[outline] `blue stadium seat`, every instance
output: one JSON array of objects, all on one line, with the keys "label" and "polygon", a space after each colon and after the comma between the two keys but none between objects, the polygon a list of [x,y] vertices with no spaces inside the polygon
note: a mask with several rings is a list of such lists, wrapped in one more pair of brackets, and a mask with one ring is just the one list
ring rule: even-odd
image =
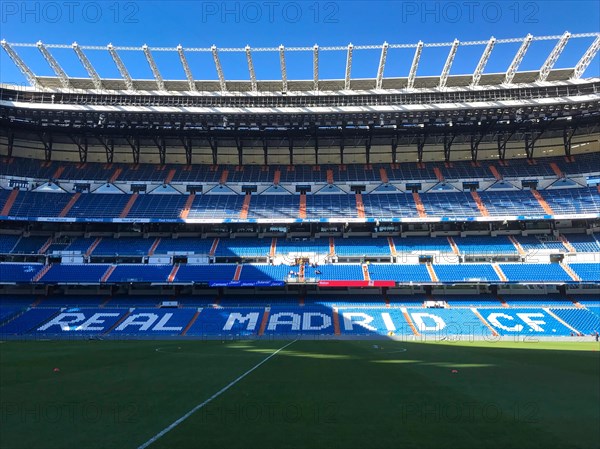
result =
[{"label": "blue stadium seat", "polygon": [[279,237],[276,242],[276,255],[289,255],[290,253],[294,253],[299,256],[303,255],[307,256],[314,253],[314,254],[325,255],[329,254],[329,239],[318,239],[300,238],[288,240]]},{"label": "blue stadium seat", "polygon": [[186,283],[191,282],[226,281],[230,281],[233,280],[236,269],[236,265],[232,264],[212,264],[208,265],[180,265],[173,282],[182,282]]},{"label": "blue stadium seat", "polygon": [[40,263],[18,263],[2,262],[0,265],[0,283],[10,283],[14,282],[21,283],[31,282],[35,276],[44,266]]},{"label": "blue stadium seat", "polygon": [[301,335],[334,335],[333,317],[331,308],[317,305],[307,305],[303,307],[283,306],[275,306],[270,308],[269,316],[264,331],[264,335],[284,335],[288,336]]},{"label": "blue stadium seat", "polygon": [[13,248],[11,252],[13,254],[38,254],[44,244],[48,241],[48,237],[40,236],[30,236],[26,238],[25,237],[21,238]]},{"label": "blue stadium seat", "polygon": [[[387,238],[335,238],[335,255],[342,257],[360,257],[364,256],[375,257],[391,257],[390,247]],[[328,242],[324,242],[323,253],[329,253]]]},{"label": "blue stadium seat", "polygon": [[407,309],[409,315],[416,329],[421,334],[430,335],[435,335],[439,337],[460,336],[479,337],[492,335],[490,329],[483,323],[480,320],[473,311],[468,308],[453,308],[449,309],[431,308],[427,308],[421,310]]},{"label": "blue stadium seat", "polygon": [[572,263],[568,265],[580,278],[582,281],[595,282],[597,283],[600,282],[600,263]]},{"label": "blue stadium seat", "polygon": [[102,277],[105,273],[110,265],[106,264],[54,264],[47,273],[45,273],[40,282],[49,283],[69,283],[74,284],[99,283]]},{"label": "blue stadium seat", "polygon": [[372,263],[368,265],[368,268],[371,280],[392,280],[397,282],[408,283],[413,282],[417,283],[422,282],[431,282],[431,279],[425,265],[392,264]]},{"label": "blue stadium seat", "polygon": [[479,310],[485,320],[501,335],[549,336],[567,336],[572,335],[573,331],[561,323],[555,318],[541,308],[497,309],[492,309],[487,308]]},{"label": "blue stadium seat", "polygon": [[166,238],[161,238],[158,245],[153,253],[156,255],[162,254],[191,253],[199,255],[208,255],[213,243],[213,239],[206,239],[187,237],[181,237],[176,239]]},{"label": "blue stadium seat", "polygon": [[264,308],[254,308],[243,307],[239,308],[203,308],[197,319],[189,329],[186,335],[193,336],[218,336],[241,335],[256,335],[259,331],[264,311]]},{"label": "blue stadium seat", "polygon": [[134,310],[129,314],[112,329],[109,335],[114,336],[130,335],[137,336],[178,336],[183,332],[196,313],[195,309],[145,309],[142,308]]},{"label": "blue stadium seat", "polygon": [[571,277],[567,274],[559,264],[550,264],[546,263],[532,264],[520,264],[514,263],[512,264],[504,263],[499,265],[509,281],[514,282],[568,282],[572,281]]},{"label": "blue stadium seat", "polygon": [[445,282],[496,282],[500,280],[496,272],[490,264],[483,264],[465,263],[463,264],[450,264],[446,265],[438,264],[434,265],[434,269],[440,281]]},{"label": "blue stadium seat", "polygon": [[9,254],[15,246],[20,239],[20,235],[10,235],[0,234],[0,254]]},{"label": "blue stadium seat", "polygon": [[592,252],[592,253],[600,251],[600,244],[595,234],[588,235],[586,234],[569,234],[565,236],[571,245],[575,248],[577,252]]},{"label": "blue stadium seat", "polygon": [[92,253],[93,256],[112,256],[116,255],[125,256],[142,256],[148,254],[153,243],[154,243],[154,239],[147,239],[139,237],[123,237],[117,238],[103,237]]},{"label": "blue stadium seat", "polygon": [[[357,264],[326,264],[315,267],[307,266],[305,270],[305,278],[314,278],[320,280],[365,280],[361,266]],[[316,274],[317,269],[321,274]]]},{"label": "blue stadium seat", "polygon": [[261,239],[239,238],[233,239],[219,239],[218,245],[216,249],[215,256],[220,257],[268,257],[271,246],[271,239]]},{"label": "blue stadium seat", "polygon": [[10,321],[1,327],[0,328],[0,335],[21,335],[40,325],[48,320],[59,312],[59,309],[31,308],[21,315]]},{"label": "blue stadium seat", "polygon": [[41,325],[41,323],[31,329],[29,333],[34,334],[51,334],[57,336],[90,335],[100,335],[105,333],[121,319],[127,312],[122,309],[109,309],[99,308],[93,309],[76,307],[63,310],[51,319]]},{"label": "blue stadium seat", "polygon": [[552,308],[551,311],[561,319],[581,333],[585,335],[593,335],[597,332],[600,332],[600,317],[589,310],[585,309],[571,308]]},{"label": "blue stadium seat", "polygon": [[243,264],[239,281],[284,281],[287,277],[291,269],[288,265],[277,265],[279,266],[265,264]]},{"label": "blue stadium seat", "polygon": [[367,307],[363,308],[345,307],[338,309],[340,332],[345,335],[388,335],[391,331],[396,335],[413,335],[412,331],[402,313],[399,309],[395,309]]},{"label": "blue stadium seat", "polygon": [[130,264],[119,264],[108,278],[107,282],[118,282],[122,283],[131,282],[147,282],[166,283],[167,279],[173,268],[171,265],[152,265]]},{"label": "blue stadium seat", "polygon": [[509,254],[517,254],[517,250],[513,243],[505,236],[492,237],[484,236],[470,236],[468,237],[453,237],[453,239],[461,253],[467,255],[486,255]]}]

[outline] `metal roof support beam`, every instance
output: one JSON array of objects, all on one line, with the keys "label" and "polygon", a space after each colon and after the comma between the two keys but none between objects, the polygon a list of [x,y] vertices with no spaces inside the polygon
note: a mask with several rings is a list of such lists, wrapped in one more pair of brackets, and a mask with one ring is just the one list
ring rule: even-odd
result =
[{"label": "metal roof support beam", "polygon": [[532,41],[533,37],[531,34],[527,34],[509,67],[505,75],[505,84],[511,84],[514,77],[517,72],[520,65]]},{"label": "metal roof support beam", "polygon": [[140,140],[139,135],[137,135],[130,138],[131,137],[125,137],[126,140],[130,146],[132,151],[132,160],[134,165],[138,165],[139,163],[140,149]]},{"label": "metal roof support beam", "polygon": [[111,164],[113,163],[114,151],[114,139],[100,136],[99,135],[98,139],[101,143],[105,149],[106,157],[106,162],[107,164]]},{"label": "metal roof support beam", "polygon": [[346,68],[345,73],[345,82],[344,86],[345,90],[350,90],[351,73],[353,54],[353,46],[351,43],[348,45],[347,52]]},{"label": "metal roof support beam", "polygon": [[47,162],[51,161],[52,157],[53,141],[52,134],[49,134],[45,132],[44,131],[41,135],[40,133],[40,139],[44,147],[45,161]]},{"label": "metal roof support beam", "polygon": [[497,140],[498,152],[498,156],[500,161],[504,161],[505,160],[506,148],[508,142],[514,133],[514,131],[511,131],[506,134],[504,133],[499,134]]},{"label": "metal roof support beam", "polygon": [[571,156],[571,140],[576,131],[576,127],[572,127],[574,128],[565,128],[563,132],[563,139],[565,154],[566,157],[570,158]]},{"label": "metal roof support beam", "polygon": [[208,142],[211,148],[213,165],[217,165],[217,160],[218,143],[217,138],[213,136],[209,136],[208,138]]},{"label": "metal roof support beam", "polygon": [[263,149],[263,163],[266,167],[268,164],[268,142],[266,136],[267,135],[263,133],[262,137]]},{"label": "metal roof support beam", "polygon": [[370,158],[371,149],[372,145],[372,141],[373,127],[369,125],[369,133],[366,140],[365,147],[365,152],[366,160],[365,160],[367,165],[371,163]]},{"label": "metal roof support beam", "polygon": [[135,90],[132,79],[126,67],[123,63],[117,52],[112,44],[108,44],[107,48],[121,75],[125,82],[127,90]]},{"label": "metal roof support beam", "polygon": [[313,48],[313,88],[314,92],[319,90],[318,86],[319,74],[319,49],[318,45],[315,44]]},{"label": "metal roof support beam", "polygon": [[239,136],[237,134],[235,138],[235,139],[237,151],[238,151],[238,165],[241,166],[243,165],[242,159],[243,161],[243,143]]},{"label": "metal roof support beam", "polygon": [[391,163],[394,164],[397,162],[397,151],[399,140],[398,135],[397,135],[392,138],[391,147],[391,154],[392,158]]},{"label": "metal roof support beam", "polygon": [[87,136],[83,136],[83,142],[79,142],[78,144],[80,160],[81,163],[85,163],[87,162],[88,150],[88,141]]},{"label": "metal roof support beam", "polygon": [[181,139],[180,139],[185,150],[186,158],[186,163],[189,167],[192,163],[192,142],[191,138],[187,137],[181,137]]},{"label": "metal roof support beam", "polygon": [[159,90],[161,91],[165,91],[165,87],[163,79],[157,66],[152,55],[148,46],[145,43],[142,48],[149,65],[151,69]]},{"label": "metal roof support beam", "polygon": [[451,148],[456,135],[454,134],[449,137],[445,135],[443,140],[444,152],[445,162],[450,162],[450,160]]},{"label": "metal roof support beam", "polygon": [[58,62],[48,50],[42,42],[38,41],[36,45],[38,49],[44,58],[48,63],[59,79],[63,88],[72,88],[68,77]]},{"label": "metal roof support beam", "polygon": [[450,69],[452,68],[452,64],[456,55],[456,50],[458,50],[458,43],[459,45],[458,39],[454,39],[451,46],[446,59],[446,63],[444,64],[444,68],[440,77],[440,83],[438,88],[443,89],[445,88],[448,81],[448,75],[450,75]]},{"label": "metal roof support beam", "polygon": [[250,46],[246,45],[245,50],[247,61],[249,73],[250,74],[251,86],[252,92],[257,92],[258,90],[257,86],[257,82],[253,61]]},{"label": "metal roof support beam", "polygon": [[340,162],[343,166],[344,162],[344,158],[345,140],[345,132],[344,134],[345,127],[343,126],[340,131]]},{"label": "metal roof support beam", "polygon": [[561,37],[551,52],[547,59],[544,63],[540,71],[537,81],[542,82],[546,81],[549,74],[565,47],[571,35],[572,34],[566,31]]},{"label": "metal roof support beam", "polygon": [[408,78],[407,87],[409,89],[413,89],[417,71],[422,51],[424,43],[421,40],[417,45]]},{"label": "metal roof support beam", "polygon": [[592,61],[600,49],[600,35],[598,35],[577,64],[574,69],[571,79],[579,79],[583,75],[585,71]]},{"label": "metal roof support beam", "polygon": [[8,159],[12,158],[13,151],[14,145],[14,132],[10,132],[8,136],[8,140],[7,157]]},{"label": "metal roof support beam", "polygon": [[534,147],[534,143],[531,139],[528,133],[527,133],[524,140],[525,146],[525,150],[527,159],[533,159]]},{"label": "metal roof support beam", "polygon": [[536,142],[541,136],[544,132],[543,128],[542,130],[536,131],[529,132],[525,134],[525,150],[527,159],[533,159],[534,151]]},{"label": "metal roof support beam", "polygon": [[93,66],[87,57],[83,52],[83,51],[75,41],[72,45],[72,47],[76,54],[78,58],[86,70],[88,74],[92,80],[94,87],[98,90],[102,90],[102,83],[100,78],[98,74]]},{"label": "metal roof support beam", "polygon": [[223,93],[227,90],[226,85],[226,83],[222,68],[219,57],[217,48],[214,44],[212,47],[211,45],[211,50],[213,57],[213,58],[217,72],[220,84],[220,88]]},{"label": "metal roof support beam", "polygon": [[387,42],[384,42],[382,48],[378,69],[376,81],[376,89],[382,89],[383,78],[388,49],[389,46]]},{"label": "metal roof support beam", "polygon": [[2,46],[13,62],[26,78],[32,87],[39,87],[39,85],[36,76],[20,57],[12,48],[6,40],[1,40],[0,45]]},{"label": "metal roof support beam", "polygon": [[318,132],[318,128],[319,127],[315,126],[314,131],[314,147],[315,165],[318,165],[318,159],[319,145]]},{"label": "metal roof support beam", "polygon": [[179,55],[180,61],[184,70],[188,83],[190,91],[197,91],[194,79],[182,46],[178,44],[177,51]]},{"label": "metal roof support beam", "polygon": [[473,87],[478,86],[482,75],[486,65],[490,57],[492,51],[495,45],[496,41],[495,37],[491,37],[486,46],[477,66],[473,75],[471,86]]},{"label": "metal roof support beam", "polygon": [[159,161],[161,166],[164,166],[166,163],[166,143],[165,138],[161,136],[162,137],[153,137],[153,140],[158,149],[159,153]]},{"label": "metal roof support beam", "polygon": [[80,163],[87,163],[88,147],[88,143],[87,136],[83,135],[83,136],[79,135],[77,140],[72,136],[71,135],[69,136],[72,141],[78,148]]},{"label": "metal roof support beam", "polygon": [[423,159],[424,147],[426,142],[427,136],[425,133],[423,136],[419,136],[417,140],[417,150],[418,162],[421,163]]},{"label": "metal roof support beam", "polygon": [[448,56],[441,74],[438,88],[443,89],[445,88],[451,67],[457,51],[459,44],[459,40],[455,39],[452,44]]},{"label": "metal roof support beam", "polygon": [[282,78],[282,90],[283,92],[287,92],[288,88],[288,84],[286,67],[285,58],[285,47],[282,45],[279,46],[280,63]]},{"label": "metal roof support beam", "polygon": [[478,158],[478,152],[479,146],[483,138],[484,134],[482,131],[481,133],[480,133],[476,135],[475,134],[471,135],[470,142],[471,158],[472,162],[477,162]]}]

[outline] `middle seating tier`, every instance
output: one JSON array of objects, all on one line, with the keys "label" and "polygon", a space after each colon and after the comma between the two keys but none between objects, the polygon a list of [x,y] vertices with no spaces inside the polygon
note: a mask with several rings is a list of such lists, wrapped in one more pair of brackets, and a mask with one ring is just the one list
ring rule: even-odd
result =
[{"label": "middle seating tier", "polygon": [[[86,193],[80,194],[18,191],[11,206],[6,211],[7,216],[25,219],[60,217],[81,220],[142,219],[172,221],[199,219],[213,221],[232,219],[358,219],[362,218],[379,219],[414,218],[431,217],[436,218],[455,218],[493,216],[505,217],[600,213],[600,196],[595,186],[538,191],[526,190],[500,191],[480,191],[477,202],[470,192],[462,191],[418,193],[373,193],[358,195],[343,193],[311,194],[303,196],[290,194],[276,195],[270,194],[240,195],[230,190],[226,193],[188,195],[180,194],[146,194]],[[7,204],[11,190],[0,190],[0,206]]]},{"label": "middle seating tier", "polygon": [[[310,282],[329,281],[391,281],[403,284],[438,283],[487,283],[514,282],[567,283],[582,282],[597,283],[600,278],[600,268],[595,263],[573,263],[568,265],[556,263],[502,263],[497,265],[472,263],[452,264],[392,264],[374,263],[370,264],[340,263],[299,267],[295,266],[247,263],[243,264],[120,264],[114,265],[89,263],[44,265],[36,263],[23,263],[3,262],[0,271],[0,283],[94,284],[99,283],[163,283],[244,282],[257,286],[262,282],[272,282],[283,283],[294,278],[294,282],[306,280]],[[501,274],[506,280],[501,279]]]},{"label": "middle seating tier", "polygon": [[0,254],[26,255],[49,254],[67,251],[71,254],[79,253],[94,256],[125,256],[136,257],[150,255],[163,255],[182,254],[211,256],[227,258],[266,258],[270,256],[295,256],[329,255],[341,258],[386,258],[414,254],[439,254],[451,258],[456,255],[516,255],[529,253],[576,252],[600,253],[600,242],[596,234],[567,234],[555,237],[548,234],[523,236],[519,235],[493,237],[484,235],[440,237],[371,237],[292,238],[205,238],[186,236],[173,237],[169,236],[147,238],[128,236],[83,237],[63,235],[56,237],[33,235],[27,237],[11,234],[0,234]]}]

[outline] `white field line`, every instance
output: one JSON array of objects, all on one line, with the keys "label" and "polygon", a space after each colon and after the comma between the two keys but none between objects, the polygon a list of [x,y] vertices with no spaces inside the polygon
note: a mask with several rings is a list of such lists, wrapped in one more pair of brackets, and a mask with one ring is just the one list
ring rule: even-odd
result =
[{"label": "white field line", "polygon": [[288,343],[274,352],[250,369],[231,382],[220,390],[204,401],[196,406],[188,412],[158,433],[137,448],[138,449],[145,449],[167,433],[172,430],[196,412],[218,397],[229,389],[249,374],[251,373],[287,347],[296,342],[297,340]]}]

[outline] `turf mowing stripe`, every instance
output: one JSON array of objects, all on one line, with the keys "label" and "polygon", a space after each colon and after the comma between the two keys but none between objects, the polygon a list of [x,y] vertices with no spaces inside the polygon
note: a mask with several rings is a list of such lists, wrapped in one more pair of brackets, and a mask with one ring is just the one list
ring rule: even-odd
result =
[{"label": "turf mowing stripe", "polygon": [[196,412],[215,399],[248,375],[265,363],[270,359],[289,346],[298,340],[293,341],[288,343],[274,352],[250,369],[221,389],[203,402],[199,404],[160,432],[138,447],[137,449],[145,449],[167,433],[172,430]]}]

